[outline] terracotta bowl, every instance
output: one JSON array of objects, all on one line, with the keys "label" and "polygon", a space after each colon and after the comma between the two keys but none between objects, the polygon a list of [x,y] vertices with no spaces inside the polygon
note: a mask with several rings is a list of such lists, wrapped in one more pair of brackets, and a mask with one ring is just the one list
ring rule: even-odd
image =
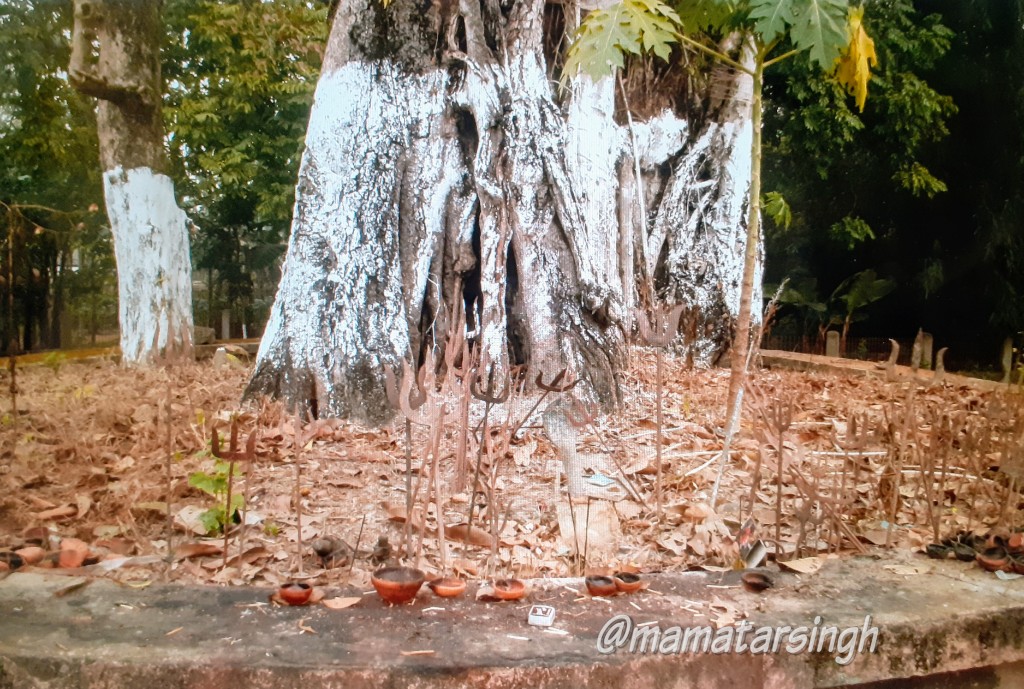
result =
[{"label": "terracotta bowl", "polygon": [[1005,548],[996,546],[988,549],[977,555],[977,561],[982,568],[988,571],[1010,571],[1010,560]]},{"label": "terracotta bowl", "polygon": [[444,598],[449,598],[459,596],[465,591],[467,584],[465,579],[454,577],[446,577],[433,580],[427,583],[428,587],[438,596]]},{"label": "terracotta bowl", "polygon": [[289,605],[302,605],[308,602],[314,589],[307,583],[289,582],[282,585],[278,590],[278,597],[283,601]]},{"label": "terracotta bowl", "polygon": [[760,592],[772,587],[774,584],[771,578],[762,573],[754,571],[751,571],[742,573],[741,580],[745,588],[754,592]]},{"label": "terracotta bowl", "polygon": [[607,596],[612,595],[618,592],[616,582],[612,577],[604,576],[590,576],[585,579],[586,587],[591,596]]},{"label": "terracotta bowl", "polygon": [[420,570],[414,568],[397,566],[378,569],[371,577],[371,582],[382,599],[392,604],[400,604],[408,602],[415,598],[425,579],[424,573]]},{"label": "terracotta bowl", "polygon": [[641,577],[638,574],[626,572],[618,572],[613,575],[615,585],[618,591],[626,593],[631,593],[640,589],[642,585]]},{"label": "terracotta bowl", "polygon": [[493,587],[493,596],[502,600],[518,600],[524,597],[526,593],[526,588],[525,583],[517,579],[495,580]]}]

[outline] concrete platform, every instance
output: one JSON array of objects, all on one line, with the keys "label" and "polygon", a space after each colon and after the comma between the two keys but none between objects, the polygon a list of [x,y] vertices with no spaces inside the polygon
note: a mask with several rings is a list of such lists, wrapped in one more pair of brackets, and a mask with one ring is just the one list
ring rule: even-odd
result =
[{"label": "concrete platform", "polygon": [[[741,588],[737,572],[650,575],[650,590],[601,601],[571,591],[584,589],[580,580],[538,580],[525,602],[485,603],[473,599],[474,583],[464,597],[446,603],[424,588],[412,604],[390,608],[370,592],[351,608],[278,607],[267,604],[269,590],[252,588],[202,588],[154,584],[140,590],[101,579],[16,572],[0,582],[0,689],[32,688],[75,689],[230,687],[289,689],[419,687],[706,687],[769,687],[773,689],[851,686],[898,687],[1024,687],[1024,579],[1002,581],[971,563],[929,561],[921,556],[895,553],[893,559],[855,558],[829,561],[814,575],[771,573],[777,585],[760,595]],[[653,653],[652,628],[660,629],[662,650],[672,651],[669,627],[692,628],[735,614],[757,630],[769,625],[864,628],[866,615],[878,630],[875,652],[866,645],[846,666],[836,662],[837,652],[787,653],[785,643],[775,652],[695,652],[696,643],[679,652]],[[623,646],[608,654],[598,652],[598,640],[608,620],[618,615],[631,617],[632,627]],[[557,611],[553,632],[526,624],[531,604],[552,605]],[[363,592],[328,590],[328,595],[359,595]]]}]

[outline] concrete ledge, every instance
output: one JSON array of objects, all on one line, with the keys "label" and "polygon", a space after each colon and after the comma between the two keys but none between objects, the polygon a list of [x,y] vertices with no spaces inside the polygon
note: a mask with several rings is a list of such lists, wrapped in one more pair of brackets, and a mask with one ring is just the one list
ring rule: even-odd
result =
[{"label": "concrete ledge", "polygon": [[[466,597],[444,604],[425,589],[411,605],[389,608],[371,593],[352,608],[334,612],[324,607],[280,608],[267,605],[267,589],[182,587],[155,584],[141,590],[106,581],[33,573],[14,573],[0,583],[0,688],[105,689],[136,687],[300,688],[479,687],[747,687],[798,688],[852,686],[899,679],[899,686],[1024,686],[1024,581],[1002,581],[970,564],[932,561],[908,554],[894,554],[894,560],[863,558],[828,561],[816,575],[773,574],[777,586],[760,595],[742,589],[736,572],[652,575],[650,591],[604,600],[577,597],[562,580],[538,580],[527,602],[486,604]],[[653,622],[661,629],[708,624],[709,603],[715,600],[746,615],[752,625],[812,626],[817,615],[821,626],[862,627],[868,614],[879,631],[876,652],[858,654],[849,666],[835,663],[835,653],[630,653],[625,649],[603,656],[595,644],[608,618],[625,613],[637,624]],[[527,625],[527,612],[533,602],[556,606],[558,634]],[[954,676],[976,684],[950,684]]]},{"label": "concrete ledge", "polygon": [[[761,364],[767,368],[780,368],[799,371],[822,371],[842,375],[886,377],[886,371],[882,363],[859,360],[775,350],[762,350],[757,354]],[[1016,389],[996,381],[964,376],[947,372],[943,376],[944,384],[957,387],[967,386],[984,391],[994,391]],[[899,381],[908,381],[915,378],[910,366],[896,365],[894,369]],[[930,384],[934,372],[926,369],[918,369],[916,380],[923,385]]]}]

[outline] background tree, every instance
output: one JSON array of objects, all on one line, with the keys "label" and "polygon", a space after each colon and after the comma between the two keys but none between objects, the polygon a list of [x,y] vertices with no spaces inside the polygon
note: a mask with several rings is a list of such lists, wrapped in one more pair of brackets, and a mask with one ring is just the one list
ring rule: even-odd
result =
[{"label": "background tree", "polygon": [[[885,274],[896,276],[902,299],[889,301],[890,310],[899,309],[904,332],[912,333],[924,323],[909,315],[921,312],[913,302],[913,295],[937,289],[935,264],[929,257],[934,237],[916,215],[946,199],[945,174],[933,175],[933,151],[947,140],[949,121],[957,112],[951,97],[936,92],[934,73],[938,60],[949,50],[954,36],[937,15],[921,12],[904,0],[888,0],[871,4],[864,21],[874,40],[880,63],[872,79],[871,98],[863,113],[853,107],[844,89],[799,61],[786,61],[767,80],[765,187],[781,194],[791,212],[788,226],[769,222],[766,238],[766,281],[779,282],[786,277],[808,303],[816,303],[836,289],[844,276],[873,267]],[[792,335],[803,331],[801,300],[796,301],[797,319],[787,323],[787,309],[782,309],[775,333]],[[913,259],[892,249],[902,243],[915,247]],[[872,319],[887,337],[885,317]],[[950,200],[962,206],[970,203],[961,198]]]},{"label": "background tree", "polygon": [[327,32],[327,10],[323,4],[289,0],[269,3],[246,0],[228,3],[205,0],[168,0],[164,13],[168,38],[163,57],[167,93],[164,104],[165,124],[170,135],[171,171],[184,206],[198,227],[192,245],[194,269],[205,272],[206,290],[195,293],[197,319],[216,327],[221,307],[233,310],[235,322],[247,325],[246,333],[258,333],[268,312],[294,204],[295,182],[312,98]]},{"label": "background tree", "polygon": [[[76,277],[75,255],[83,243],[103,242],[99,215],[88,210],[102,200],[94,117],[90,103],[69,85],[66,78],[72,17],[71,6],[60,0],[0,0],[0,157],[5,163],[0,169],[0,312],[0,353],[6,350],[12,338],[21,335],[20,349],[25,351],[41,347],[59,347],[69,341],[66,306],[79,294],[85,295],[83,284]],[[15,312],[7,319],[8,289],[14,289]],[[12,238],[15,244],[13,253],[7,250]],[[14,257],[14,266],[8,266],[9,257]]]},{"label": "background tree", "polygon": [[74,87],[84,94],[98,98],[97,127],[107,212],[113,233],[118,270],[121,352],[123,361],[139,365],[182,352],[191,352],[192,337],[191,280],[187,218],[176,204],[173,185],[166,171],[161,103],[160,50],[162,31],[159,2],[142,3],[131,0],[76,0],[69,77]]},{"label": "background tree", "polygon": [[[920,316],[921,324],[933,332],[940,341],[954,345],[947,360],[957,365],[996,361],[1002,339],[1024,329],[1024,152],[1024,4],[1018,0],[991,2],[984,0],[949,3],[920,0],[922,10],[938,13],[955,36],[949,50],[926,76],[930,83],[953,98],[959,110],[949,123],[950,137],[941,146],[933,144],[926,150],[928,166],[950,189],[926,204],[904,202],[895,208],[903,228],[875,250],[894,266],[892,270],[877,260],[878,270],[902,277],[915,288],[902,296]],[[889,329],[908,328],[894,308],[882,314]],[[914,229],[927,228],[926,239]]]}]

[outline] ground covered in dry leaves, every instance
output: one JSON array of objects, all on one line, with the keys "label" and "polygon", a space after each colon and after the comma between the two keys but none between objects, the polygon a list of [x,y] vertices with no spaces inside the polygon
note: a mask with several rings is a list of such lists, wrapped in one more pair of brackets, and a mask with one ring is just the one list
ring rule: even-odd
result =
[{"label": "ground covered in dry leaves", "polygon": [[[400,413],[392,426],[376,430],[334,420],[302,425],[275,403],[239,404],[248,372],[246,365],[201,363],[154,371],[127,370],[106,359],[20,368],[16,413],[8,396],[0,403],[0,566],[61,567],[74,572],[97,572],[137,585],[164,578],[187,583],[273,584],[300,578],[320,585],[347,582],[365,586],[373,569],[402,557],[431,573],[458,573],[474,578],[560,576],[619,570],[647,572],[736,565],[748,551],[750,525],[772,556],[812,571],[816,559],[876,549],[915,548],[966,531],[984,534],[1022,529],[1019,486],[1024,459],[1024,424],[1019,395],[913,381],[762,370],[753,374],[739,434],[732,442],[715,509],[711,497],[724,443],[721,420],[729,377],[726,370],[689,370],[666,354],[662,429],[657,428],[654,351],[636,349],[624,377],[621,408],[586,419],[586,405],[572,404],[571,393],[549,393],[540,410],[552,402],[574,411],[571,437],[550,439],[539,412],[524,420],[537,394],[514,394],[487,414],[489,452],[479,452],[485,404],[474,399],[468,413],[470,433],[462,435],[455,399],[439,429],[411,423],[411,473],[406,472],[406,423]],[[566,499],[562,452],[578,449],[590,498]],[[228,538],[217,532],[217,517],[225,515],[228,463],[213,456],[235,458]],[[656,442],[661,435],[662,515],[657,514]],[[472,507],[468,487],[479,472],[481,488]],[[416,496],[411,519],[406,519],[408,490]],[[25,563],[13,561],[10,553],[25,548]],[[436,463],[426,449],[437,442]]]}]

